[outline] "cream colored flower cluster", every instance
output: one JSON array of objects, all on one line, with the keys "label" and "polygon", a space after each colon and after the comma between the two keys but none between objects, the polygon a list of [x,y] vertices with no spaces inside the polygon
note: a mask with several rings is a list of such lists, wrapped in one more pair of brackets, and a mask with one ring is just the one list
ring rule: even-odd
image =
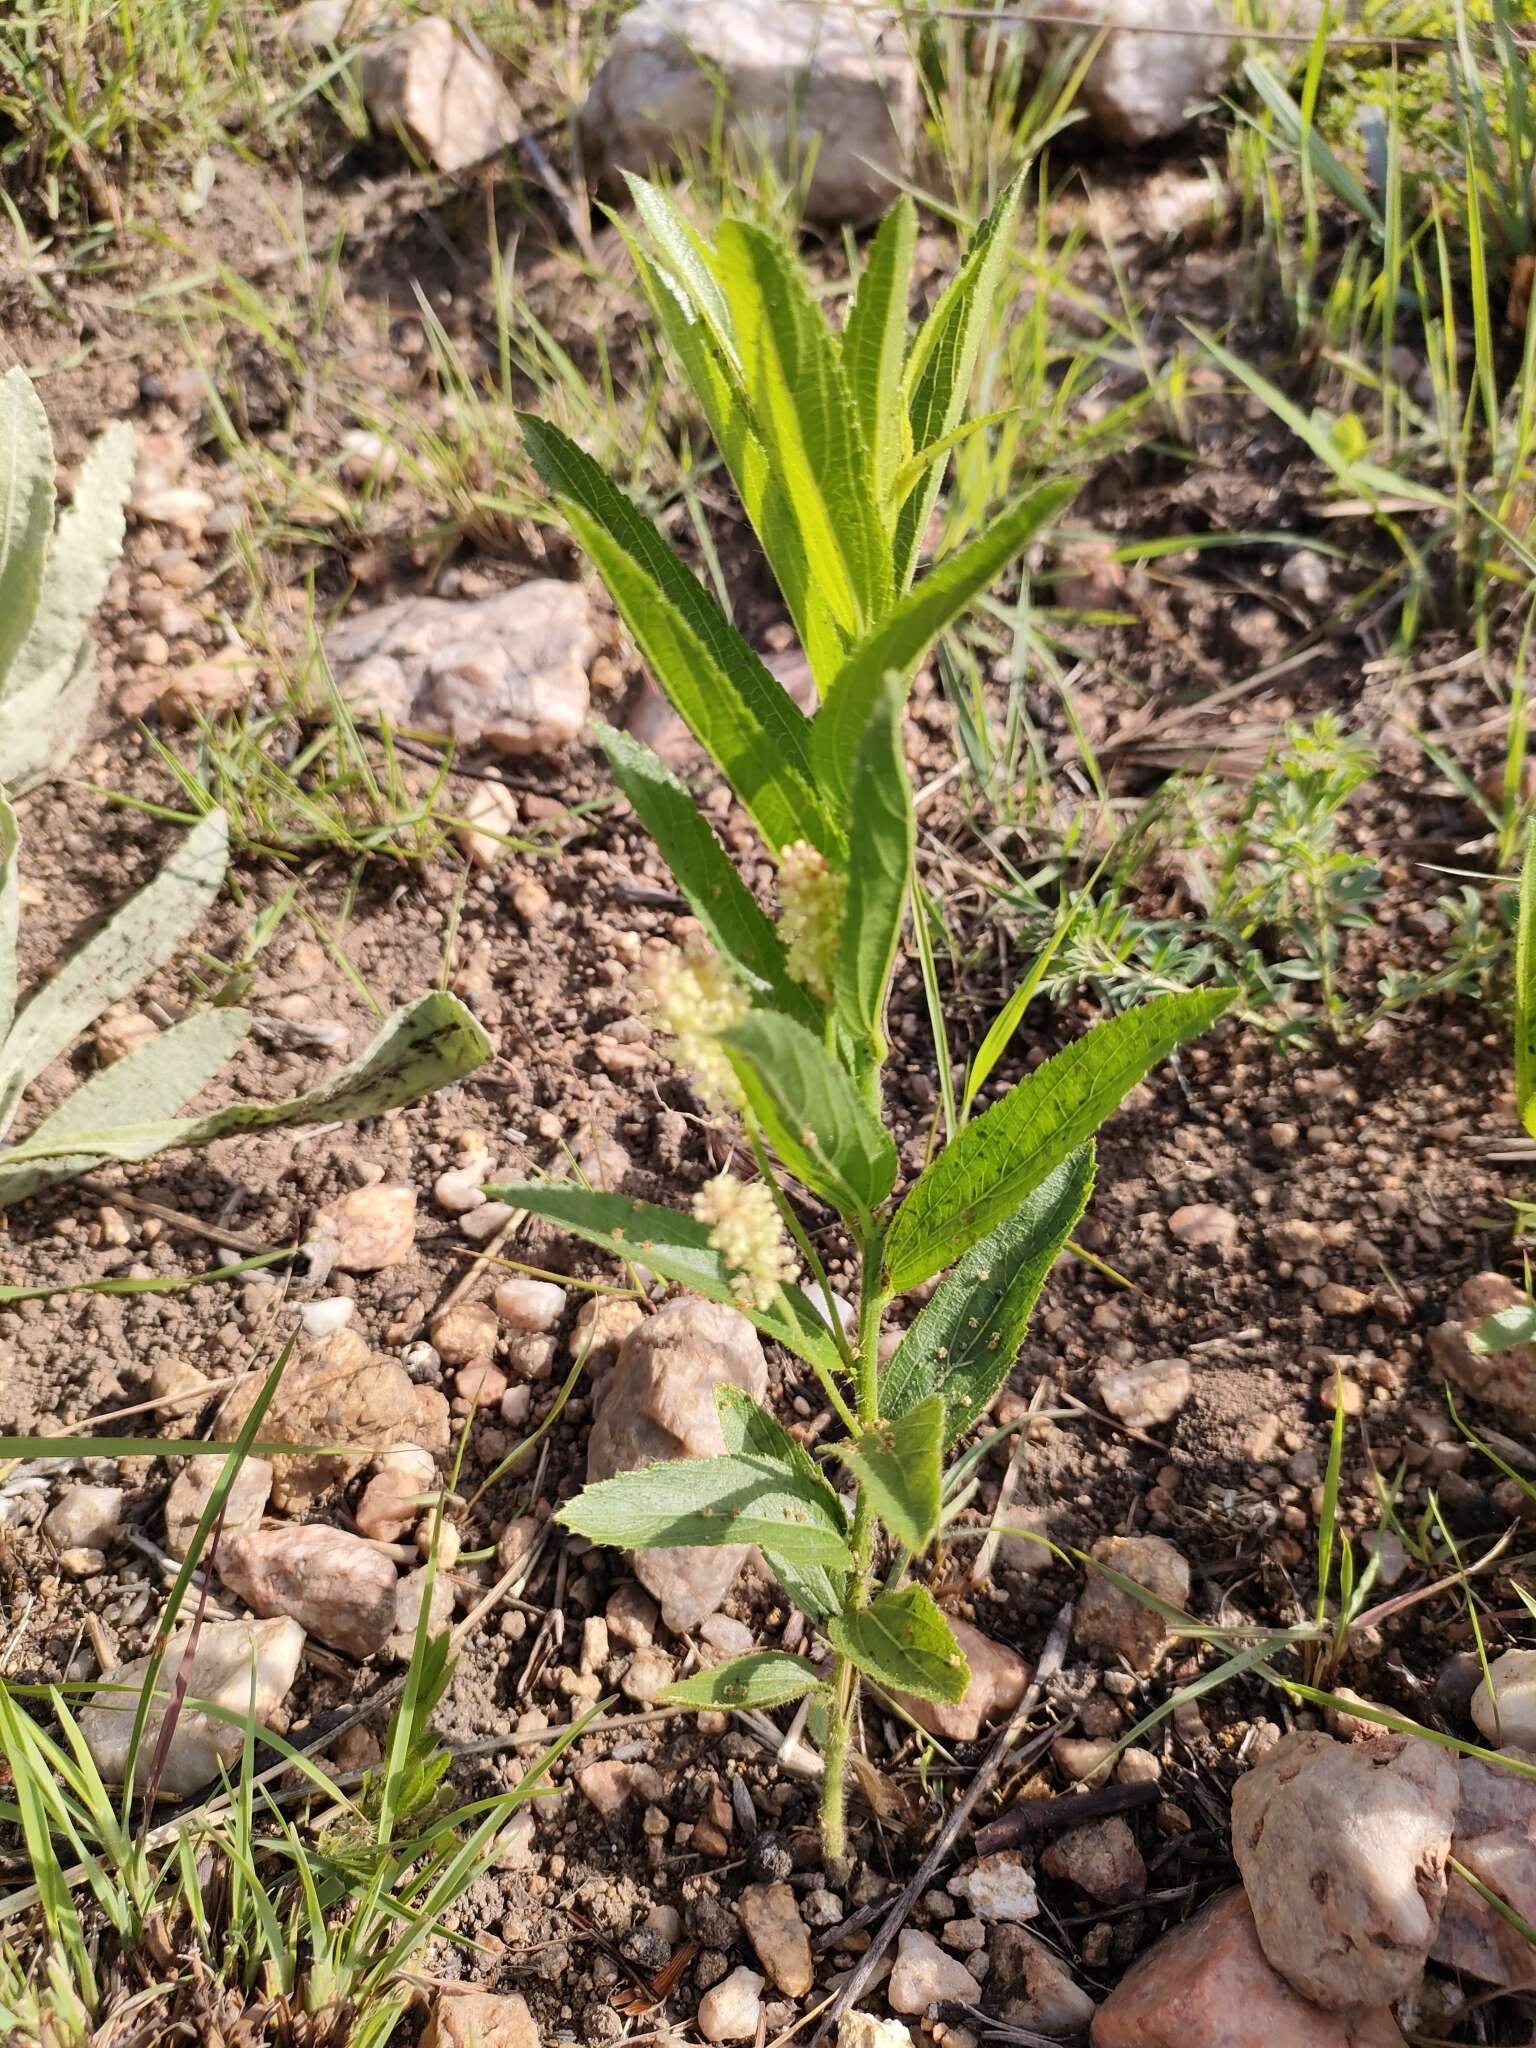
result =
[{"label": "cream colored flower cluster", "polygon": [[749,1009],[748,997],[702,936],[690,937],[685,949],[669,947],[656,953],[641,970],[640,981],[658,1021],[672,1039],[672,1057],[691,1074],[698,1098],[711,1110],[741,1107],[741,1089],[727,1055],[718,1043],[719,1035],[744,1019]]},{"label": "cream colored flower cluster", "polygon": [[841,926],[844,878],[832,871],[822,853],[806,841],[797,841],[783,848],[778,883],[781,907],[778,929],[786,947],[788,972],[800,984],[825,1000],[832,995],[837,942]]},{"label": "cream colored flower cluster", "polygon": [[762,1181],[745,1183],[726,1171],[708,1182],[695,1194],[692,1205],[695,1218],[711,1227],[709,1241],[731,1270],[731,1290],[742,1305],[764,1311],[772,1306],[780,1286],[796,1279],[796,1268],[771,1191]]}]

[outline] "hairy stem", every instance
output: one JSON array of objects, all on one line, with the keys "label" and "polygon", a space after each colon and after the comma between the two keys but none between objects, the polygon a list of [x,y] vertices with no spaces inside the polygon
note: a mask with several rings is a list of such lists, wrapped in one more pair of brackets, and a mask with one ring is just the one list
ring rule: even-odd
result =
[{"label": "hairy stem", "polygon": [[821,1806],[821,1819],[827,1871],[835,1882],[843,1882],[851,1871],[846,1828],[846,1777],[854,1701],[856,1697],[857,1673],[846,1658],[837,1658],[830,1709]]}]

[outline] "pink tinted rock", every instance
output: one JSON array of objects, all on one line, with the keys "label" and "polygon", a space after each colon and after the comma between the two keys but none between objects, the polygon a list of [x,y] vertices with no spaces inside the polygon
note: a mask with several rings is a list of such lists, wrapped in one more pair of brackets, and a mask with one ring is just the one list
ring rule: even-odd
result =
[{"label": "pink tinted rock", "polygon": [[[1175,1638],[1162,1614],[1101,1574],[1090,1571],[1078,1603],[1072,1638],[1077,1646],[1124,1659],[1133,1670],[1146,1675],[1155,1670]],[[1164,1604],[1186,1611],[1191,1590],[1188,1562],[1172,1544],[1156,1536],[1105,1537],[1092,1546],[1090,1557],[1146,1589]]]},{"label": "pink tinted rock", "polygon": [[[1458,1762],[1460,1800],[1450,1854],[1527,1922],[1536,1925],[1536,1780],[1466,1756]],[[1430,1959],[1456,1971],[1507,1990],[1536,1989],[1536,1952],[1521,1934],[1454,1871],[1449,1875],[1444,1909]],[[1513,1750],[1512,1761],[1536,1767],[1536,1755]]]},{"label": "pink tinted rock", "polygon": [[901,1705],[921,1727],[945,1741],[964,1742],[976,1740],[984,1728],[1012,1712],[1022,1699],[1031,1668],[1015,1651],[990,1639],[965,1621],[951,1616],[948,1622],[970,1669],[970,1682],[962,1699],[956,1703],[921,1700],[912,1695],[896,1694]]},{"label": "pink tinted rock", "polygon": [[1536,1345],[1524,1344],[1499,1352],[1483,1353],[1472,1350],[1469,1340],[1478,1325],[1489,1317],[1507,1309],[1530,1306],[1530,1297],[1508,1277],[1492,1271],[1471,1276],[1457,1294],[1454,1317],[1431,1331],[1427,1342],[1435,1368],[1466,1392],[1528,1425],[1536,1425]]},{"label": "pink tinted rock", "polygon": [[314,1217],[311,1236],[330,1240],[335,1269],[357,1272],[380,1270],[402,1262],[412,1251],[415,1236],[416,1190],[408,1186],[382,1182],[355,1189],[323,1206]]},{"label": "pink tinted rock", "polygon": [[[760,1403],[767,1395],[767,1364],[752,1325],[735,1309],[690,1297],[676,1297],[626,1336],[589,1437],[587,1477],[591,1483],[665,1460],[719,1455],[726,1449],[714,1398],[718,1385],[736,1385]],[[643,1548],[632,1553],[635,1576],[659,1602],[666,1625],[677,1633],[693,1627],[721,1606],[750,1550],[740,1544],[673,1549]]]},{"label": "pink tinted rock", "polygon": [[1147,1870],[1130,1828],[1121,1817],[1112,1817],[1068,1830],[1055,1839],[1043,1853],[1040,1864],[1047,1874],[1069,1883],[1101,1904],[1117,1903],[1140,1895],[1146,1890]]},{"label": "pink tinted rock", "polygon": [[1367,1744],[1344,1744],[1319,1731],[1300,1731],[1282,1739],[1234,1788],[1232,1804],[1233,1847],[1265,1955],[1300,1993],[1335,2011],[1386,2003],[1415,1988],[1437,1931],[1446,1896],[1446,1863],[1459,1796],[1456,1765],[1447,1752],[1429,1742],[1388,1735]]},{"label": "pink tinted rock", "polygon": [[242,1536],[220,1549],[219,1570],[223,1582],[263,1618],[287,1614],[320,1640],[361,1659],[377,1653],[395,1626],[397,1573],[389,1558],[365,1540],[329,1526],[310,1524],[264,1529]]},{"label": "pink tinted rock", "polygon": [[1091,2048],[1405,2048],[1402,2035],[1384,2007],[1359,2015],[1329,2014],[1299,1996],[1267,1962],[1242,1888],[1223,1893],[1194,1918],[1163,1936],[1131,1969],[1099,2009],[1091,2027]]}]

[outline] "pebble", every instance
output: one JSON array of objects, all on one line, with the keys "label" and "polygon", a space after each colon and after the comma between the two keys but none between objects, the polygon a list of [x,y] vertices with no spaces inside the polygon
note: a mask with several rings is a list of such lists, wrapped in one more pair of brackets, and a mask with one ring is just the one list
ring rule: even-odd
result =
[{"label": "pebble", "polygon": [[659,1773],[648,1764],[605,1759],[577,1769],[575,1779],[578,1789],[604,1819],[614,1819],[631,1798],[638,1795],[649,1801],[658,1800],[664,1788]]},{"label": "pebble", "polygon": [[644,1645],[636,1649],[620,1683],[620,1689],[624,1696],[642,1706],[650,1706],[675,1679],[675,1667],[672,1659],[654,1645]]},{"label": "pebble", "polygon": [[1402,2037],[1387,2009],[1349,2015],[1326,2013],[1297,1994],[1267,1962],[1242,1888],[1225,1891],[1202,1912],[1161,1937],[1124,1976],[1093,2019],[1092,2048],[1404,2048]]},{"label": "pebble", "polygon": [[480,1360],[459,1369],[455,1376],[455,1386],[458,1396],[470,1407],[488,1407],[499,1404],[508,1389],[508,1378],[498,1367],[486,1360]]},{"label": "pebble", "polygon": [[707,1617],[700,1623],[698,1633],[702,1642],[721,1659],[745,1655],[752,1651],[755,1640],[751,1629],[744,1623],[724,1614],[715,1614]]},{"label": "pebble", "polygon": [[1062,1961],[1044,1942],[1020,1927],[1009,1925],[999,1928],[993,1938],[986,1990],[987,2010],[994,2012],[1004,2025],[1049,2037],[1077,2039],[1085,2032],[1094,2017],[1095,2001],[1079,1987]]},{"label": "pebble", "polygon": [[1058,1836],[1041,1855],[1041,1868],[1053,1877],[1069,1883],[1100,1904],[1115,1904],[1141,1895],[1146,1890],[1147,1870],[1129,1825],[1118,1815],[1072,1829]]},{"label": "pebble", "polygon": [[462,806],[463,824],[455,828],[455,838],[472,865],[483,871],[493,868],[508,852],[505,839],[516,834],[519,822],[517,801],[513,792],[500,782],[481,782]]},{"label": "pebble", "polygon": [[1417,1986],[1438,1927],[1446,1893],[1446,1865],[1459,1793],[1455,1760],[1431,1742],[1388,1735],[1367,1744],[1345,1745],[1316,1729],[1289,1734],[1236,1784],[1232,1797],[1233,1848],[1265,1956],[1297,1992],[1332,2010],[1389,2003]]},{"label": "pebble", "polygon": [[888,2002],[895,2012],[920,2017],[939,2001],[951,2001],[969,2005],[978,2002],[982,1988],[972,1972],[923,1931],[909,1927],[902,1930],[887,1989]]},{"label": "pebble", "polygon": [[1186,1360],[1171,1358],[1102,1372],[1095,1383],[1099,1403],[1111,1414],[1130,1427],[1148,1431],[1171,1420],[1189,1400],[1193,1386],[1192,1370]]},{"label": "pebble", "polygon": [[[1458,1760],[1459,1802],[1450,1855],[1504,1901],[1527,1924],[1536,1923],[1536,1780],[1473,1757]],[[1536,1950],[1509,1921],[1454,1871],[1449,1874],[1445,1906],[1429,1957],[1449,1969],[1509,1991],[1536,1988]],[[1528,1766],[1536,1762],[1532,1755],[1516,1751],[1513,1759]]]},{"label": "pebble", "polygon": [[759,1834],[750,1844],[746,1857],[748,1873],[753,1880],[760,1883],[769,1883],[787,1879],[793,1870],[793,1857],[780,1836],[770,1830]]},{"label": "pebble", "polygon": [[352,1297],[335,1296],[307,1303],[300,1310],[301,1326],[307,1335],[318,1337],[328,1336],[347,1326],[355,1315],[356,1303]]},{"label": "pebble", "polygon": [[97,1063],[103,1067],[113,1065],[158,1035],[158,1027],[151,1019],[125,1004],[116,1004],[104,1012],[95,1029],[93,1040]]},{"label": "pebble", "polygon": [[451,1168],[438,1176],[433,1186],[433,1197],[438,1206],[448,1213],[461,1215],[478,1208],[487,1201],[482,1184],[483,1175],[479,1166]]},{"label": "pebble", "polygon": [[477,1245],[487,1243],[515,1219],[518,1212],[503,1202],[489,1200],[464,1215],[461,1225],[462,1235]]},{"label": "pebble", "polygon": [[433,1321],[430,1332],[431,1340],[443,1363],[454,1368],[490,1359],[495,1350],[499,1334],[499,1325],[494,1311],[484,1303],[461,1302],[441,1312]]},{"label": "pebble", "polygon": [[568,1348],[572,1361],[585,1355],[589,1364],[602,1362],[614,1356],[628,1337],[645,1319],[644,1312],[638,1303],[626,1298],[596,1295],[586,1301],[578,1312],[571,1332]]},{"label": "pebble", "polygon": [[[164,1511],[166,1549],[177,1559],[185,1558],[191,1546],[198,1526],[220,1472],[221,1460],[216,1457],[196,1457],[188,1459],[168,1490]],[[247,1455],[236,1472],[224,1504],[221,1544],[258,1528],[269,1501],[274,1483],[274,1466],[270,1461]]]},{"label": "pebble", "polygon": [[750,1885],[743,1891],[738,1908],[742,1925],[770,1980],[786,1997],[798,1999],[810,1990],[815,1976],[809,1938],[792,1888],[785,1882]]},{"label": "pebble", "polygon": [[605,1617],[610,1635],[614,1641],[630,1648],[638,1649],[653,1642],[659,1621],[659,1611],[656,1601],[637,1583],[626,1581],[616,1588],[606,1604]]},{"label": "pebble", "polygon": [[223,1582],[264,1618],[284,1614],[333,1647],[363,1660],[379,1652],[395,1625],[397,1573],[390,1559],[361,1537],[316,1523],[269,1528],[241,1535],[221,1545],[219,1571]]},{"label": "pebble", "polygon": [[762,2004],[761,1994],[765,1983],[763,1976],[744,1966],[738,1966],[705,1994],[698,2007],[697,2024],[705,2039],[713,2043],[747,2040],[756,2036]]},{"label": "pebble", "polygon": [[422,1496],[434,1490],[437,1476],[435,1461],[430,1453],[418,1447],[408,1447],[382,1456],[357,1505],[355,1516],[361,1535],[378,1542],[399,1543],[409,1532],[423,1508]]},{"label": "pebble", "polygon": [[321,1207],[313,1221],[310,1236],[330,1240],[332,1269],[355,1272],[376,1271],[398,1264],[410,1255],[415,1241],[416,1191],[402,1184],[380,1183],[358,1188]]},{"label": "pebble", "polygon": [[[60,1553],[86,1548],[101,1554],[110,1549],[120,1533],[125,1492],[120,1488],[98,1485],[77,1484],[68,1486],[44,1519],[43,1532]],[[219,1460],[207,1460],[217,1468]]]},{"label": "pebble", "polygon": [[1033,1874],[1017,1852],[1000,1852],[979,1858],[973,1865],[949,1881],[948,1891],[967,1900],[974,1914],[988,1922],[1022,1922],[1036,1917],[1039,1905]]},{"label": "pebble", "polygon": [[[1072,1636],[1078,1647],[1125,1659],[1133,1670],[1146,1676],[1156,1668],[1175,1639],[1162,1615],[1102,1575],[1090,1571],[1078,1602]],[[1156,1536],[1102,1538],[1093,1545],[1089,1556],[1139,1584],[1168,1605],[1186,1611],[1191,1587],[1188,1562],[1172,1544]]]},{"label": "pebble", "polygon": [[1470,1709],[1474,1724],[1487,1741],[1494,1746],[1536,1750],[1536,1650],[1513,1649],[1503,1653],[1489,1665],[1489,1680],[1481,1680],[1472,1695]]},{"label": "pebble", "polygon": [[518,1994],[455,1989],[439,1991],[426,2029],[421,2038],[420,2048],[541,2048],[540,2032],[523,1997]]},{"label": "pebble", "polygon": [[950,1626],[972,1674],[967,1689],[960,1702],[936,1702],[898,1694],[901,1705],[921,1727],[947,1742],[974,1742],[985,1727],[1012,1712],[1022,1699],[1029,1676],[1029,1665],[1011,1649],[990,1639],[962,1619],[949,1617]]},{"label": "pebble", "polygon": [[[304,1631],[294,1620],[207,1622],[175,1632],[167,1641],[160,1670],[185,1677],[189,1695],[230,1711],[232,1719],[218,1719],[184,1702],[175,1718],[158,1783],[160,1798],[182,1798],[198,1792],[222,1771],[237,1771],[245,1740],[244,1719],[253,1713],[257,1726],[268,1726],[295,1681],[305,1640]],[[143,1683],[151,1665],[146,1656],[103,1674],[104,1688],[78,1713],[79,1729],[103,1778],[109,1784],[123,1783]],[[138,1752],[138,1782],[142,1784],[159,1745],[170,1701],[161,1687],[146,1717]]]},{"label": "pebble", "polygon": [[1454,1317],[1430,1331],[1428,1341],[1431,1358],[1437,1370],[1475,1398],[1501,1410],[1529,1427],[1536,1427],[1536,1344],[1524,1344],[1500,1352],[1473,1352],[1469,1340],[1476,1328],[1489,1317],[1506,1309],[1530,1307],[1530,1297],[1503,1274],[1489,1271],[1470,1277],[1458,1292]]},{"label": "pebble", "polygon": [[912,2037],[908,2028],[899,2022],[851,2009],[840,2015],[836,2039],[836,2048],[912,2048]]},{"label": "pebble", "polygon": [[1180,1207],[1170,1215],[1168,1226],[1172,1235],[1182,1243],[1194,1249],[1215,1248],[1224,1257],[1230,1254],[1236,1243],[1239,1226],[1239,1218],[1229,1210],[1209,1203],[1198,1203]]},{"label": "pebble", "polygon": [[516,1330],[532,1334],[543,1334],[552,1329],[564,1313],[567,1300],[566,1290],[553,1283],[530,1277],[513,1276],[498,1283],[493,1296],[495,1311],[499,1318]]}]

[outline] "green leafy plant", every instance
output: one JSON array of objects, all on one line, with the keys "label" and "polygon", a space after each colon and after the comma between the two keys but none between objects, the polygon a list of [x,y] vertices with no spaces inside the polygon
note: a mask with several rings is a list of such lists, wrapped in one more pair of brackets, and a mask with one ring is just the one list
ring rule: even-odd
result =
[{"label": "green leafy plant", "polygon": [[[1003,1386],[1045,1277],[1089,1197],[1093,1132],[1156,1061],[1227,1008],[1228,991],[1178,994],[1106,1021],[972,1117],[897,1200],[898,1148],[882,1117],[886,1005],[913,884],[915,821],[901,733],[907,682],[935,637],[1000,575],[1071,494],[1069,483],[1041,482],[920,580],[916,572],[949,453],[983,423],[965,418],[971,376],[1019,200],[1015,185],[981,225],[956,275],[910,342],[907,318],[916,215],[903,200],[877,233],[840,335],[822,314],[792,256],[766,231],[731,219],[706,243],[657,189],[633,182],[646,239],[632,250],[658,319],[717,442],[797,627],[823,701],[814,719],[802,713],[651,524],[582,451],[546,422],[526,420],[527,445],[564,521],[600,569],[632,635],[675,706],[725,775],[778,865],[781,914],[775,923],[750,892],[681,783],[634,738],[602,735],[615,778],[668,861],[705,937],[648,970],[654,1005],[705,1106],[741,1116],[761,1178],[719,1175],[697,1192],[692,1215],[566,1184],[518,1184],[497,1194],[700,1295],[735,1306],[816,1374],[845,1436],[817,1457],[737,1389],[719,1392],[723,1455],[637,1470],[587,1488],[561,1512],[565,1524],[600,1543],[625,1547],[753,1543],[827,1644],[830,1664],[777,1652],[731,1660],[672,1695],[693,1706],[760,1707],[810,1695],[826,1717],[824,1824],[829,1859],[846,1861],[845,1774],[860,1681],[928,1701],[959,1700],[970,1678],[959,1644],[919,1572],[944,1517],[946,1457]],[[862,1276],[850,1335],[798,1213],[791,1184],[841,1219]],[[880,1330],[893,1301],[950,1269],[882,1369]]]},{"label": "green leafy plant", "polygon": [[55,456],[47,415],[26,372],[17,366],[0,378],[0,784],[17,791],[60,770],[75,752],[85,732],[98,690],[93,648],[85,632],[119,557],[124,537],[124,508],[132,480],[135,444],[131,427],[119,422],[100,437],[84,459],[72,506],[55,522]]},{"label": "green leafy plant", "polygon": [[0,794],[0,1209],[111,1160],[138,1161],[173,1147],[205,1144],[237,1131],[374,1116],[473,1072],[492,1050],[483,1029],[456,997],[435,991],[393,1012],[362,1056],[313,1089],[283,1103],[239,1101],[201,1116],[182,1118],[175,1114],[232,1057],[252,1026],[247,1012],[216,1006],[198,1010],[93,1075],[17,1143],[3,1143],[32,1081],[114,1002],[126,995],[173,955],[217,898],[229,855],[225,813],[213,811],[190,831],[155,878],[122,906],[32,998],[18,1009],[18,829],[14,812]]}]

